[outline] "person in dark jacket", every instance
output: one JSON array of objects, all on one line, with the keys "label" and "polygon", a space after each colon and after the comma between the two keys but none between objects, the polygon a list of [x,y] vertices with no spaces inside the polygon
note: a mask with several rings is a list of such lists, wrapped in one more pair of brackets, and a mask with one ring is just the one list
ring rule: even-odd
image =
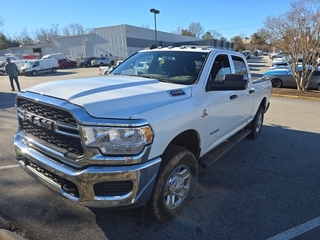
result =
[{"label": "person in dark jacket", "polygon": [[19,93],[21,91],[20,86],[18,79],[18,75],[19,71],[15,63],[12,63],[10,58],[7,58],[6,60],[7,62],[5,66],[5,70],[9,77],[10,82],[11,86],[11,91],[15,91],[15,89],[13,81],[14,80],[18,89]]}]

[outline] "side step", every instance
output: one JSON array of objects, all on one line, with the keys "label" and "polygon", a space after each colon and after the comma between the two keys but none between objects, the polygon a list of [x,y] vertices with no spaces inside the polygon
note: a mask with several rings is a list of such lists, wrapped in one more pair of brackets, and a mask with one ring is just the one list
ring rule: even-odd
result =
[{"label": "side step", "polygon": [[244,130],[234,135],[219,145],[209,152],[199,159],[199,165],[205,168],[207,168],[211,165],[226,153],[233,147],[249,134],[250,134],[251,130],[247,129]]}]

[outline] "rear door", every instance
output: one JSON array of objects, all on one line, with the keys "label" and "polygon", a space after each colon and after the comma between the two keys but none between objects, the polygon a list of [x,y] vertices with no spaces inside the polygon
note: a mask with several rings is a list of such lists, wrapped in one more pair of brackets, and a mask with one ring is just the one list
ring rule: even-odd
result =
[{"label": "rear door", "polygon": [[237,101],[236,99],[237,104],[235,116],[237,124],[237,126],[239,126],[245,123],[250,119],[253,117],[252,109],[256,93],[256,91],[253,84],[252,83],[250,71],[248,68],[248,66],[243,58],[235,55],[231,55],[231,59],[235,74],[241,74],[246,75],[249,80],[249,83],[247,89],[243,90],[237,90],[233,93],[237,96]]}]

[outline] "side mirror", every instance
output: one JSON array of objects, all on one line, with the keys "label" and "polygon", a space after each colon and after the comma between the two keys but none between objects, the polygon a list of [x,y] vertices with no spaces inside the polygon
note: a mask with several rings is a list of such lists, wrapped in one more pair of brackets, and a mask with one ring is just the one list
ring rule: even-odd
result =
[{"label": "side mirror", "polygon": [[247,75],[239,74],[226,74],[224,80],[220,82],[209,81],[207,85],[207,89],[210,91],[215,90],[244,90],[247,88],[249,80]]}]

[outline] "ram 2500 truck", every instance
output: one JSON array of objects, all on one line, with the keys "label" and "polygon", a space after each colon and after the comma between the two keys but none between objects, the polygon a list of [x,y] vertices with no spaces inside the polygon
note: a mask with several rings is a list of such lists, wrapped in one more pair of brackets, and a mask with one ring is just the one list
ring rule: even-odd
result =
[{"label": "ram 2500 truck", "polygon": [[[108,75],[100,77],[49,82],[34,86],[19,93],[16,99],[18,130],[14,138],[16,158],[23,169],[44,184],[70,200],[89,207],[112,208],[128,208],[146,204],[147,208],[158,221],[166,221],[180,214],[191,196],[197,179],[198,166],[207,167],[244,137],[257,138],[262,130],[264,114],[268,110],[271,91],[271,83],[262,79],[253,82],[247,61],[241,53],[207,47],[183,46],[148,48],[138,52],[118,66]],[[147,67],[142,70],[138,67],[140,63],[146,63]]]}]

